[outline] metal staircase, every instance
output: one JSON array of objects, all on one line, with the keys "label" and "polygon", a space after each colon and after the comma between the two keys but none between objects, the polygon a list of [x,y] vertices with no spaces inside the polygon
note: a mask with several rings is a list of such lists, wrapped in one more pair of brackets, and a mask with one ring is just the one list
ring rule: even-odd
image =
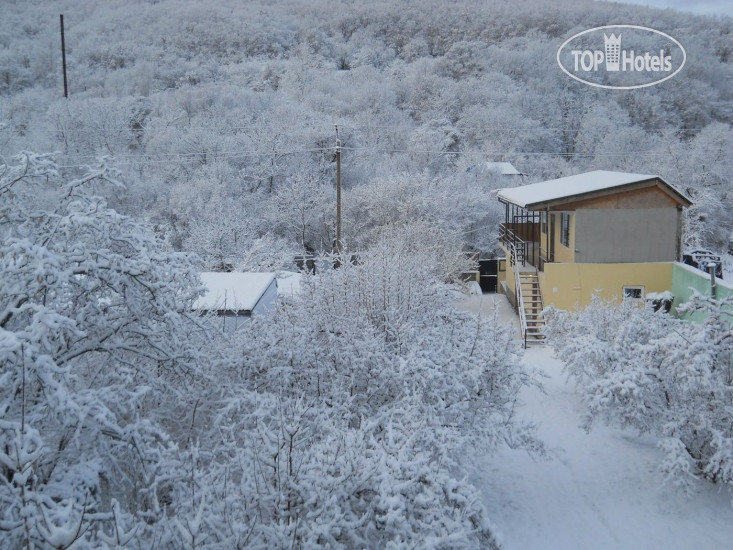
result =
[{"label": "metal staircase", "polygon": [[519,312],[521,328],[525,348],[531,344],[543,344],[547,341],[544,332],[545,321],[542,312],[544,308],[538,276],[536,271],[522,271],[515,265],[515,280],[517,300],[517,308]]},{"label": "metal staircase", "polygon": [[544,308],[538,274],[536,268],[526,268],[526,243],[519,238],[506,228],[502,228],[502,241],[509,251],[510,261],[515,277],[516,302],[520,320],[521,333],[525,348],[530,344],[543,344],[547,341],[544,332],[545,320],[542,314]]}]

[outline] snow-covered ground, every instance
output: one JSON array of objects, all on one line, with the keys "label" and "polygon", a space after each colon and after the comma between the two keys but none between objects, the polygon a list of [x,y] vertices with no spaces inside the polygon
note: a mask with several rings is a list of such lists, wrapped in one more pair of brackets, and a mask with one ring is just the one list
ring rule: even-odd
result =
[{"label": "snow-covered ground", "polygon": [[[733,505],[730,494],[709,483],[698,482],[689,497],[666,485],[657,468],[662,456],[653,439],[599,424],[588,434],[581,428],[583,408],[571,382],[562,374],[562,362],[554,358],[551,346],[530,348],[525,354],[525,363],[545,373],[544,390],[532,389],[524,391],[519,416],[538,423],[538,434],[548,447],[547,458],[532,458],[523,451],[503,450],[493,457],[476,457],[475,482],[482,488],[488,513],[507,550],[532,549],[646,549],[680,549],[715,550],[733,547]],[[497,306],[505,319],[508,302],[500,295],[468,298],[464,309],[477,309],[487,315]]]},{"label": "snow-covered ground", "polygon": [[516,328],[518,339],[520,335],[519,328],[520,325],[519,320],[507,298],[502,294],[471,294],[466,296],[456,304],[456,308],[474,313],[479,313],[483,315],[492,316],[496,313],[501,323],[510,324]]}]

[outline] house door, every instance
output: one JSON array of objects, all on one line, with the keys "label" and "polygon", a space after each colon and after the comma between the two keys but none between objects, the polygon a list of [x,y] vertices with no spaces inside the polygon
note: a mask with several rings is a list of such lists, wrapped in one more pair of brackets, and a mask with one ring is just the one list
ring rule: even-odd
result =
[{"label": "house door", "polygon": [[550,220],[549,248],[549,255],[548,262],[554,262],[555,244],[555,238],[556,216],[552,213],[548,213]]}]

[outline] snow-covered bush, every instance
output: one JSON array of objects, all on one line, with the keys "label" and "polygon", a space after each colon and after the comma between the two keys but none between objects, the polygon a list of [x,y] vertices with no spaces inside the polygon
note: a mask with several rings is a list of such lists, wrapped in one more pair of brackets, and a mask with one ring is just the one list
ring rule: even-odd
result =
[{"label": "snow-covered bush", "polygon": [[185,313],[199,293],[200,280],[183,255],[170,252],[137,223],[108,208],[90,189],[105,182],[114,182],[115,174],[103,166],[65,183],[50,156],[22,154],[0,168],[0,436],[0,547],[65,548],[76,541],[76,548],[97,540],[114,544],[121,525],[132,525],[141,537],[143,528],[161,518],[162,499],[155,486],[171,466],[167,457],[177,449],[168,432],[176,433],[190,401],[188,391],[200,384],[199,332],[196,321]]},{"label": "snow-covered bush", "polygon": [[682,321],[662,312],[654,312],[652,306],[641,307],[632,301],[619,305],[605,304],[597,299],[585,309],[575,314],[560,313],[554,316],[550,328],[557,356],[565,360],[567,372],[577,379],[582,396],[588,407],[587,428],[598,416],[614,423],[657,435],[665,455],[661,467],[675,484],[686,486],[694,475],[733,486],[733,297],[717,300],[697,295],[681,309],[703,311],[707,315],[702,323]]},{"label": "snow-covered bush", "polygon": [[[530,428],[514,422],[513,413],[518,391],[533,380],[520,364],[518,347],[510,331],[496,323],[451,308],[450,289],[416,251],[409,229],[383,238],[359,257],[357,265],[344,260],[340,268],[304,278],[300,295],[266,317],[253,320],[238,340],[238,358],[232,365],[220,399],[225,405],[216,418],[218,442],[212,447],[211,466],[195,474],[208,492],[199,498],[218,511],[208,533],[226,547],[243,542],[261,547],[490,548],[497,546],[481,507],[479,494],[461,475],[460,452],[468,446],[490,452],[501,444],[538,449]],[[190,506],[175,513],[196,525],[199,502],[189,495]]]}]

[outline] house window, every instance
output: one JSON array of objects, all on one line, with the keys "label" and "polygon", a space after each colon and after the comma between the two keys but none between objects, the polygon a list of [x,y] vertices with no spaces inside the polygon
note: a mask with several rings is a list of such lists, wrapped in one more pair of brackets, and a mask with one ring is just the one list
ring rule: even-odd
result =
[{"label": "house window", "polygon": [[541,230],[542,234],[546,235],[547,233],[547,215],[548,215],[546,211],[540,212]]},{"label": "house window", "polygon": [[562,213],[561,216],[561,244],[566,247],[569,247],[570,238],[570,214]]},{"label": "house window", "polygon": [[639,300],[644,298],[644,286],[624,286],[623,289],[623,295],[624,299]]}]

